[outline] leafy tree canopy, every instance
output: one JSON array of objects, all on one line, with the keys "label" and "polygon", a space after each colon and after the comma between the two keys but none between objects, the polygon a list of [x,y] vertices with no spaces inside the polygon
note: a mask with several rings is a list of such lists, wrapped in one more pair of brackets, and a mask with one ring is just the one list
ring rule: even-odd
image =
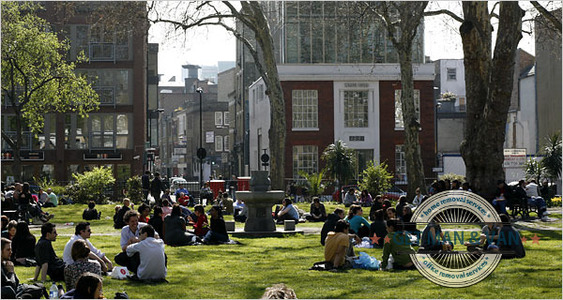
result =
[{"label": "leafy tree canopy", "polygon": [[30,2],[2,2],[2,21],[1,25],[2,35],[1,47],[2,63],[2,88],[3,94],[2,101],[4,106],[6,100],[16,111],[16,118],[20,114],[31,131],[38,133],[43,129],[45,113],[66,112],[75,112],[85,117],[88,112],[96,109],[99,103],[99,96],[91,87],[85,78],[74,73],[75,63],[67,63],[66,56],[70,47],[68,41],[60,41],[56,33],[52,32],[50,24],[35,14],[42,8],[39,4]]}]

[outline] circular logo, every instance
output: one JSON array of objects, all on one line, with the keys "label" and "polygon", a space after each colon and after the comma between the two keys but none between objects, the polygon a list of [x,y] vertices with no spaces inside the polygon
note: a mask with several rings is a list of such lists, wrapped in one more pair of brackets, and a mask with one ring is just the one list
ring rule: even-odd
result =
[{"label": "circular logo", "polygon": [[[461,190],[448,190],[432,196],[422,203],[414,212],[411,221],[420,224],[437,223],[441,226],[455,226],[454,230],[445,231],[446,239],[463,248],[464,241],[479,240],[480,232],[475,231],[477,225],[484,225],[488,223],[501,223],[500,218],[493,207],[485,199],[474,193]],[[452,251],[427,251],[427,249],[419,249],[418,253],[410,255],[413,262],[420,273],[429,280],[439,285],[447,287],[466,287],[480,282],[493,272],[500,261],[502,255],[498,253],[461,251],[457,248]]]}]

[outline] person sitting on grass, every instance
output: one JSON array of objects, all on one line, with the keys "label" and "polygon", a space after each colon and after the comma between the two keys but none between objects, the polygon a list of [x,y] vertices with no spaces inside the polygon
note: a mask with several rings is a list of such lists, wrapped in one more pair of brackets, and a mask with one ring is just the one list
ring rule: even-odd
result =
[{"label": "person sitting on grass", "polygon": [[361,206],[366,207],[371,207],[373,200],[372,196],[370,194],[367,190],[363,189],[360,196],[360,200]]},{"label": "person sitting on grass", "polygon": [[498,240],[500,229],[494,222],[487,222],[483,227],[480,234],[479,239],[474,239],[474,241],[465,241],[463,245],[467,247],[467,251],[470,252],[480,251],[487,250],[498,252],[498,246],[495,244]]},{"label": "person sitting on grass", "polygon": [[384,237],[388,234],[386,224],[384,218],[384,209],[380,209],[375,212],[375,219],[370,226],[370,235],[369,233],[370,238],[374,237],[373,244],[374,248],[383,248],[384,244]]},{"label": "person sitting on grass", "polygon": [[[325,241],[325,247],[324,254],[325,262],[332,264],[332,268],[338,268],[349,267],[349,262],[347,265],[346,262],[347,262],[346,258],[355,256],[349,233],[350,224],[345,220],[342,219],[337,221],[334,231],[329,232]],[[355,236],[356,240],[360,240],[359,239],[356,234]]]},{"label": "person sitting on grass", "polygon": [[145,203],[143,203],[139,206],[138,210],[139,214],[139,222],[147,223],[149,222],[151,209],[150,206]]},{"label": "person sitting on grass", "polygon": [[351,232],[357,234],[361,238],[369,236],[369,231],[370,225],[368,221],[363,217],[363,210],[361,206],[356,204],[350,205],[348,216],[344,219],[350,223],[350,228]]},{"label": "person sitting on grass", "polygon": [[179,197],[177,199],[177,203],[183,206],[188,206],[190,198],[190,197],[184,194],[184,192],[180,192],[179,195]]},{"label": "person sitting on grass", "polygon": [[179,205],[175,204],[172,209],[171,215],[167,216],[164,221],[164,239],[167,245],[174,246],[182,246],[189,245],[192,241],[193,235],[186,232],[186,220],[182,216],[181,209]]},{"label": "person sitting on grass", "polygon": [[419,244],[423,247],[425,251],[442,251],[440,250],[450,251],[453,249],[453,245],[448,241],[444,239],[444,234],[439,223],[437,219],[433,219],[427,225],[423,231]]},{"label": "person sitting on grass", "polygon": [[164,243],[161,239],[155,238],[155,232],[153,227],[149,225],[145,225],[139,231],[139,242],[131,244],[126,248],[126,252],[129,257],[132,258],[137,254],[139,260],[138,267],[132,270],[136,275],[137,278],[141,280],[164,280],[167,274],[165,247]]},{"label": "person sitting on grass", "polygon": [[218,204],[225,210],[225,214],[229,215],[233,214],[233,199],[229,197],[229,193],[225,192],[223,194],[222,201]]},{"label": "person sitting on grass", "polygon": [[353,188],[350,188],[346,194],[343,200],[343,205],[344,203],[345,207],[349,207],[354,204],[357,204],[358,202],[355,192]]},{"label": "person sitting on grass", "polygon": [[61,299],[106,299],[102,293],[103,285],[103,281],[102,277],[96,274],[87,272],[83,274],[78,278],[76,282],[76,286],[63,295],[62,294]]},{"label": "person sitting on grass", "polygon": [[113,267],[111,261],[107,258],[105,254],[98,249],[91,243],[89,239],[91,235],[91,230],[89,222],[81,222],[76,225],[75,230],[75,235],[72,236],[67,243],[63,251],[63,261],[68,265],[74,262],[72,255],[73,244],[77,241],[82,240],[86,242],[89,249],[89,258],[93,260],[98,262],[103,272],[111,271]]},{"label": "person sitting on grass", "polygon": [[101,211],[99,214],[98,212],[95,208],[96,204],[94,201],[90,201],[88,204],[88,208],[83,211],[82,218],[85,220],[99,220],[101,216]]},{"label": "person sitting on grass", "polygon": [[380,270],[384,270],[387,268],[389,256],[392,254],[394,260],[393,265],[393,269],[400,270],[406,270],[415,269],[415,266],[410,258],[410,254],[414,254],[415,252],[411,245],[410,238],[404,233],[402,222],[397,219],[386,220],[387,229],[386,227],[388,233],[384,241],[383,253]]},{"label": "person sitting on grass", "polygon": [[292,205],[292,200],[288,198],[285,198],[282,202],[282,208],[276,207],[276,212],[275,214],[277,218],[277,223],[279,224],[283,224],[285,220],[294,220],[296,224],[297,223],[299,222],[299,214],[297,210],[293,204]]},{"label": "person sitting on grass", "polygon": [[307,216],[306,219],[311,222],[323,222],[327,219],[326,210],[324,204],[321,203],[319,198],[318,197],[314,197],[310,207],[310,216]]},{"label": "person sitting on grass", "polygon": [[16,265],[30,266],[28,263],[29,260],[34,266],[33,262],[35,262],[35,249],[36,239],[34,235],[30,233],[29,226],[26,221],[19,221],[16,228],[17,228],[16,233],[12,241],[12,259]]},{"label": "person sitting on grass", "polygon": [[129,198],[124,198],[123,201],[123,205],[116,213],[113,218],[114,222],[114,228],[117,229],[121,229],[126,225],[123,221],[123,218],[127,211],[131,210],[131,203]]},{"label": "person sitting on grass", "polygon": [[398,218],[396,209],[392,207],[388,207],[385,211],[385,220],[388,220]]},{"label": "person sitting on grass", "polygon": [[404,208],[407,204],[408,205],[407,197],[403,195],[399,197],[398,203],[395,208],[395,210],[397,217],[401,220],[402,220],[403,214],[403,206]]},{"label": "person sitting on grass", "polygon": [[169,201],[165,199],[162,202],[162,208],[161,206],[162,212],[162,219],[164,222],[164,220],[167,216],[171,214],[172,208]]},{"label": "person sitting on grass", "polygon": [[[130,270],[136,270],[138,267],[138,257],[131,258],[127,255],[126,250],[128,246],[139,242],[140,229],[141,229],[149,224],[139,222],[139,216],[138,212],[134,210],[130,210],[124,215],[123,220],[127,225],[122,228],[121,232],[120,245],[122,249],[122,252],[115,256],[114,262],[119,265],[126,266]],[[159,236],[156,237],[160,238]]]},{"label": "person sitting on grass", "polygon": [[12,240],[15,235],[16,235],[17,229],[17,224],[18,224],[16,220],[12,220],[8,222],[7,229],[3,231],[2,230],[1,236],[10,240]]},{"label": "person sitting on grass", "polygon": [[210,229],[206,234],[203,239],[204,243],[208,244],[221,243],[225,243],[229,241],[229,239],[224,220],[222,214],[222,209],[218,206],[214,206],[210,209],[211,221]]},{"label": "person sitting on grass", "polygon": [[14,265],[10,259],[12,255],[11,246],[12,243],[9,239],[1,238],[1,294],[2,299],[31,298],[39,299],[43,294],[47,299],[48,295],[45,289],[41,283],[37,283],[33,285],[21,284],[16,274]]},{"label": "person sitting on grass", "polygon": [[509,216],[505,214],[501,214],[500,217],[502,224],[502,226],[500,230],[497,244],[502,255],[502,259],[522,258],[526,255],[520,235],[518,231],[512,227]]},{"label": "person sitting on grass", "polygon": [[244,201],[237,199],[235,203],[239,203],[234,205],[234,219],[236,222],[240,222],[244,223],[246,221],[248,214],[248,208],[244,203]]},{"label": "person sitting on grass", "polygon": [[153,210],[153,216],[149,219],[148,224],[150,224],[155,230],[158,234],[160,236],[164,236],[163,230],[163,226],[164,222],[162,216],[162,208],[159,206],[155,206]]},{"label": "person sitting on grass", "polygon": [[373,203],[370,208],[370,212],[369,217],[370,221],[374,221],[375,219],[375,212],[383,208],[383,199],[381,195],[377,195],[374,200]]},{"label": "person sitting on grass", "polygon": [[195,235],[201,238],[205,236],[209,230],[209,225],[207,217],[205,214],[203,206],[199,204],[194,207],[194,209],[195,219],[190,216],[188,217],[189,223],[189,224],[193,226]]},{"label": "person sitting on grass", "polygon": [[65,264],[63,260],[57,257],[53,248],[52,242],[55,241],[57,236],[56,225],[52,223],[48,222],[41,225],[41,237],[35,247],[35,253],[37,264],[33,280],[37,280],[41,273],[41,281],[44,283],[48,274],[52,281],[64,281],[64,272]]},{"label": "person sitting on grass", "polygon": [[337,222],[345,217],[345,213],[343,209],[337,207],[334,211],[334,212],[328,215],[327,220],[323,225],[321,232],[321,245],[325,246],[325,241],[327,236],[330,231],[334,231]]},{"label": "person sitting on grass", "polygon": [[100,264],[96,261],[87,259],[90,253],[90,250],[85,240],[76,240],[72,245],[72,255],[73,263],[66,265],[64,273],[65,279],[66,289],[69,290],[75,287],[77,279],[84,273],[90,272],[96,274],[100,276],[102,275],[102,270]]}]

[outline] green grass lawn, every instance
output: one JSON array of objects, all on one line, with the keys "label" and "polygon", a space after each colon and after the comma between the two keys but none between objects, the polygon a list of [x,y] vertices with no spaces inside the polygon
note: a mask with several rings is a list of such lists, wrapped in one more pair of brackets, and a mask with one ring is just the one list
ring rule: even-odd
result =
[{"label": "green grass lawn", "polygon": [[[105,277],[103,290],[106,297],[112,297],[117,291],[126,291],[131,298],[152,299],[219,298],[260,298],[265,288],[276,283],[284,283],[294,289],[299,298],[547,298],[562,299],[562,254],[561,231],[522,231],[521,235],[529,239],[536,234],[540,237],[539,245],[525,242],[526,258],[513,260],[503,260],[492,274],[481,282],[470,287],[456,289],[437,286],[420,275],[418,271],[396,271],[384,272],[353,269],[337,273],[308,270],[314,262],[323,260],[323,248],[320,244],[318,235],[301,235],[283,238],[236,238],[242,245],[166,247],[168,258],[168,283],[152,285]],[[91,221],[93,233],[91,242],[107,254],[112,259],[120,251],[118,230],[112,228],[113,205],[97,205],[98,210],[102,210],[102,220]],[[79,222],[85,205],[70,205],[47,209],[56,214],[54,222],[61,225],[68,222]],[[56,229],[61,235],[54,244],[56,253],[60,257],[69,235],[74,232],[74,225],[67,228]],[[34,268],[15,267],[21,282],[28,282],[33,276]],[[363,251],[381,260],[382,249],[356,249],[356,253]],[[322,226],[322,223],[305,223],[297,226]],[[331,204],[326,210],[330,212],[336,207]],[[39,236],[39,230],[33,230],[34,235]]]}]

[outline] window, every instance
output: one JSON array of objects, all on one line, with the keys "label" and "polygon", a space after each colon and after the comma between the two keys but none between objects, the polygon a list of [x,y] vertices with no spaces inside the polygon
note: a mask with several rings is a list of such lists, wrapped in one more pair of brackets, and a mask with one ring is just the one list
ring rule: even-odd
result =
[{"label": "window", "polygon": [[228,126],[229,124],[229,112],[224,112],[223,115],[223,124]]},{"label": "window", "polygon": [[344,91],[344,126],[348,128],[368,127],[368,91]]},{"label": "window", "polygon": [[[403,130],[404,128],[404,123],[401,102],[401,90],[395,90],[395,130]],[[414,91],[415,113],[417,117],[417,120],[420,120],[420,90],[416,89]]]},{"label": "window", "polygon": [[456,80],[456,68],[447,68],[447,80]]},{"label": "window", "polygon": [[257,101],[259,102],[265,99],[264,95],[265,95],[264,89],[264,85],[260,84],[257,87]]},{"label": "window", "polygon": [[223,125],[223,112],[215,112],[215,124],[216,126],[220,126]]},{"label": "window", "polygon": [[114,135],[114,122],[113,115],[91,115],[92,129],[92,148],[115,148]]},{"label": "window", "polygon": [[218,152],[222,152],[223,150],[223,137],[221,136],[215,136],[215,151]]},{"label": "window", "polygon": [[318,128],[318,90],[292,90],[292,128]]},{"label": "window", "polygon": [[318,160],[318,147],[311,145],[303,145],[299,146],[293,146],[293,174],[294,178],[299,178],[298,172],[303,171],[307,173],[313,173],[317,172]]},{"label": "window", "polygon": [[224,139],[223,145],[224,151],[228,152],[229,150],[230,152],[229,136],[224,136],[223,141]]},{"label": "window", "polygon": [[87,70],[77,70],[76,73],[85,75],[90,83],[92,84],[92,88],[100,95],[100,105],[123,105],[132,104],[132,92],[129,87],[132,87],[130,72],[132,70],[111,70],[103,69],[94,70],[91,69]]},{"label": "window", "polygon": [[407,184],[407,169],[405,156],[404,145],[396,145],[395,148],[395,180],[396,180],[395,184]]}]

